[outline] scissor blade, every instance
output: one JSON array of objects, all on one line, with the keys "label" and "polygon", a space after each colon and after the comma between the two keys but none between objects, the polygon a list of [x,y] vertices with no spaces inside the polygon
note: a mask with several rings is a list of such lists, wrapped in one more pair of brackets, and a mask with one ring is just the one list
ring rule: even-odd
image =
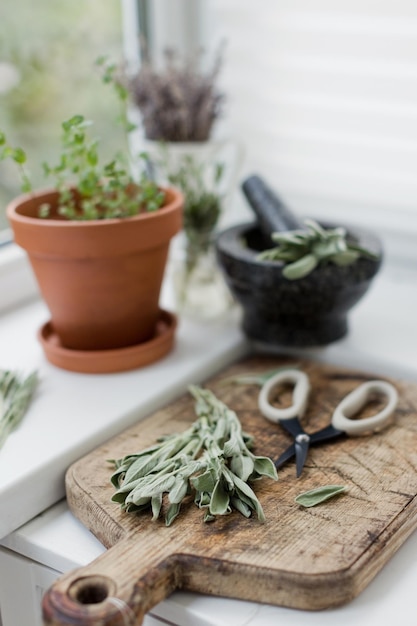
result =
[{"label": "scissor blade", "polygon": [[300,422],[298,417],[294,417],[287,419],[281,419],[279,422],[282,427],[290,434],[295,438],[297,435],[304,434],[304,430]]},{"label": "scissor blade", "polygon": [[303,469],[308,455],[309,445],[309,441],[303,441],[299,442],[297,441],[290,445],[280,456],[275,463],[276,468],[278,469],[295,456],[296,458],[296,468],[297,478],[301,475]]},{"label": "scissor blade", "polygon": [[310,435],[310,443],[314,444],[327,441],[336,438],[346,434],[344,432],[335,428],[331,425],[330,425]]},{"label": "scissor blade", "polygon": [[275,466],[278,470],[281,467],[288,461],[294,457],[296,453],[295,450],[295,444],[291,444],[280,456],[275,462]]},{"label": "scissor blade", "polygon": [[309,440],[304,440],[300,441],[296,440],[294,445],[295,449],[296,461],[296,473],[298,478],[301,475],[306,461],[309,449]]},{"label": "scissor blade", "polygon": [[310,445],[327,441],[345,435],[343,431],[338,430],[330,425],[315,433],[309,435],[309,441],[298,441],[290,445],[275,462],[275,465],[278,470],[281,467],[295,456],[296,458],[296,464],[297,478],[301,475],[303,469],[307,458]]}]

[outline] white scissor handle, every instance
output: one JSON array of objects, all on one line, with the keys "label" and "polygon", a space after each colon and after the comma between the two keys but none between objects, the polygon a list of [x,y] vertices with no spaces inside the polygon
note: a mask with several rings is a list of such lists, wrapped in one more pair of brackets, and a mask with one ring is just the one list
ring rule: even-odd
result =
[{"label": "white scissor handle", "polygon": [[[346,396],[336,408],[333,414],[332,421],[332,425],[338,430],[343,431],[352,436],[359,435],[372,431],[375,432],[385,427],[390,421],[398,402],[398,395],[397,391],[393,385],[385,381],[379,380],[372,380],[362,384]],[[374,391],[387,397],[387,404],[381,411],[374,415],[363,419],[357,420],[349,419],[366,405],[366,404]]]},{"label": "white scissor handle", "polygon": [[[266,418],[275,423],[277,423],[282,420],[290,419],[294,417],[302,417],[306,409],[310,388],[308,376],[303,371],[292,369],[288,369],[278,373],[271,378],[262,386],[258,399],[258,405],[261,412]],[[293,405],[282,409],[272,406],[269,399],[272,390],[277,384],[288,383],[294,385],[293,394]]]}]

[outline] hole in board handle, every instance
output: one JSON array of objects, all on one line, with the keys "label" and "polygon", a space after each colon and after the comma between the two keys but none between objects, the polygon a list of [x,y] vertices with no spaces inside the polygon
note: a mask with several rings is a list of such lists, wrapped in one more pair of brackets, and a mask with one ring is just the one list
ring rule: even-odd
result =
[{"label": "hole in board handle", "polygon": [[68,592],[71,599],[80,604],[85,605],[94,605],[105,601],[109,597],[114,595],[116,586],[113,580],[104,576],[95,575],[77,579],[71,585]]}]

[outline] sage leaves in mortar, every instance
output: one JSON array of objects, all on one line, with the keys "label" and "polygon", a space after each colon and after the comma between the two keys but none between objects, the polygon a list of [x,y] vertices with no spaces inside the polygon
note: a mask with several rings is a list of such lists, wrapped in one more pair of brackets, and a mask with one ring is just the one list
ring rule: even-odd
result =
[{"label": "sage leaves in mortar", "polygon": [[340,266],[351,265],[361,256],[373,259],[377,258],[373,252],[359,246],[348,239],[346,230],[342,227],[331,229],[322,228],[315,220],[308,219],[304,222],[307,229],[273,233],[272,238],[278,246],[264,251],[258,255],[259,260],[274,261],[282,261],[285,265],[282,271],[282,275],[289,280],[296,280],[308,275],[320,264],[330,262]]},{"label": "sage leaves in mortar", "polygon": [[154,445],[140,452],[111,462],[116,466],[110,480],[117,490],[111,499],[128,512],[151,510],[153,520],[159,518],[165,499],[166,505],[165,523],[168,527],[179,514],[182,501],[188,496],[193,495],[195,504],[205,511],[204,522],[213,521],[217,516],[229,514],[234,508],[248,519],[254,512],[260,521],[265,521],[263,509],[255,493],[248,483],[266,476],[277,481],[277,471],[271,459],[253,454],[250,450],[253,440],[249,435],[243,432],[237,415],[223,403],[209,390],[192,385],[189,390],[195,400],[196,421],[182,433],[176,433],[163,437]]},{"label": "sage leaves in mortar", "polygon": [[347,491],[347,487],[340,485],[329,485],[321,487],[302,493],[295,498],[295,502],[300,505],[304,507],[312,507],[317,505],[335,496]]}]

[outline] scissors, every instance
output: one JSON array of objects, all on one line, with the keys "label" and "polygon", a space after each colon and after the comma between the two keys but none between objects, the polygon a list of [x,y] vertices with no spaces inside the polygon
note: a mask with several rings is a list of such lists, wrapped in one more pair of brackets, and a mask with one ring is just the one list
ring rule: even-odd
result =
[{"label": "scissors", "polygon": [[[278,373],[267,381],[261,389],[258,399],[259,408],[262,414],[272,422],[281,424],[288,433],[294,438],[294,442],[283,453],[274,464],[278,468],[295,456],[297,478],[301,475],[307,458],[310,445],[327,441],[345,435],[356,436],[380,431],[389,424],[398,402],[398,393],[394,386],[386,381],[378,380],[370,380],[360,385],[347,395],[334,410],[330,425],[312,434],[306,433],[300,422],[306,410],[310,389],[309,377],[302,371],[294,369],[289,369]],[[292,405],[285,408],[277,408],[270,403],[271,392],[276,386],[289,384],[293,386]],[[383,409],[374,415],[361,419],[352,419],[367,403],[374,392],[386,397],[387,402]]]}]

